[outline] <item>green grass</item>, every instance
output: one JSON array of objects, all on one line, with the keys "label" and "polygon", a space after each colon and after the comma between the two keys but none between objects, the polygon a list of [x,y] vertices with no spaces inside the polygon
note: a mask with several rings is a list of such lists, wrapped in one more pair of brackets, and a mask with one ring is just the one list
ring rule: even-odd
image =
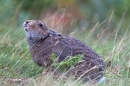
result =
[{"label": "green grass", "polygon": [[[27,43],[25,36],[25,34],[22,28],[10,27],[4,27],[5,29],[1,26],[0,29],[2,32],[0,32],[0,85],[5,85],[5,86],[10,84],[10,85],[14,86],[15,85],[19,85],[23,84],[26,86],[41,86],[39,85],[46,86],[56,86],[85,86],[90,84],[74,83],[76,82],[70,79],[69,79],[65,81],[61,78],[57,80],[53,78],[52,79],[53,75],[49,73],[47,74],[43,74],[44,68],[37,66],[33,61],[30,55],[29,49]],[[87,35],[84,38],[79,36],[76,37],[85,42],[90,46],[100,55],[101,55],[105,62],[105,66],[106,64],[107,66],[110,62],[109,67],[106,66],[106,70],[105,73],[106,81],[103,83],[97,85],[104,86],[129,86],[130,84],[130,46],[129,48],[130,40],[130,36],[128,31],[125,32],[124,35],[119,35],[118,37],[111,35],[109,37],[109,34],[102,35],[101,37],[96,37],[93,39]],[[22,78],[26,80],[20,80],[20,82],[18,82],[18,79],[22,79]]]}]

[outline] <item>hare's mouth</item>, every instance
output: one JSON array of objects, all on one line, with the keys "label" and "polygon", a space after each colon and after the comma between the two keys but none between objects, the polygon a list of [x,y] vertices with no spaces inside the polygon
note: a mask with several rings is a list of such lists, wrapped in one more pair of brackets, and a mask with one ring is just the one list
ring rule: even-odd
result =
[{"label": "hare's mouth", "polygon": [[28,32],[28,31],[25,27],[25,31]]},{"label": "hare's mouth", "polygon": [[24,28],[27,33],[28,31],[27,27],[29,26],[25,25],[24,24]]}]

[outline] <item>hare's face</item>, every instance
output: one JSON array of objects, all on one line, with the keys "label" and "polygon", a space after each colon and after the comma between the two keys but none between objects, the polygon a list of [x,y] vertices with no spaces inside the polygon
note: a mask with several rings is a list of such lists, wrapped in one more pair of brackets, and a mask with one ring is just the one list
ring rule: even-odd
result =
[{"label": "hare's face", "polygon": [[24,28],[26,32],[27,37],[38,38],[42,38],[46,37],[47,33],[48,35],[48,30],[46,26],[42,21],[36,20],[28,20],[24,22],[23,25]]}]

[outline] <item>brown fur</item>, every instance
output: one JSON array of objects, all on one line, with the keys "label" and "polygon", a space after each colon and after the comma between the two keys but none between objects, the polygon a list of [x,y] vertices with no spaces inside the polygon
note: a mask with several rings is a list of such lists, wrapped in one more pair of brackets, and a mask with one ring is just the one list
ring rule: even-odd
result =
[{"label": "brown fur", "polygon": [[[60,62],[67,58],[69,56],[75,56],[80,54],[85,56],[83,58],[80,62],[73,66],[73,68],[66,70],[69,70],[67,75],[70,76],[70,75],[74,75],[77,80],[80,79],[82,79],[86,81],[89,80],[97,81],[101,78],[103,77],[104,73],[104,64],[102,58],[89,47],[84,43],[74,38],[70,37],[62,36],[56,32],[53,31],[48,29],[45,24],[41,21],[37,20],[26,20],[28,21],[24,22],[24,27],[26,31],[28,41],[30,49],[31,54],[33,58],[34,62],[40,66],[46,67],[50,67],[53,63],[53,61],[51,58],[52,54],[56,54],[57,60],[57,62]],[[42,24],[41,26],[39,25]]]}]

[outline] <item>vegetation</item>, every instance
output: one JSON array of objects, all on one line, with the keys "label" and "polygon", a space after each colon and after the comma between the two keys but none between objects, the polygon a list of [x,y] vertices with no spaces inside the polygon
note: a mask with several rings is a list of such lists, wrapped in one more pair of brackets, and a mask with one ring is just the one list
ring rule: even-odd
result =
[{"label": "vegetation", "polygon": [[83,55],[79,55],[71,57],[71,56],[66,58],[65,60],[59,63],[57,63],[56,59],[57,61],[56,56],[55,54],[52,54],[52,59],[54,63],[53,62],[54,67],[59,69],[64,72],[68,70],[67,69],[71,68],[72,67],[81,61],[82,61],[83,57]]},{"label": "vegetation", "polygon": [[[3,86],[13,85],[36,86],[51,86],[53,83],[53,86],[85,86],[90,84],[88,83],[84,84],[82,83],[78,83],[70,79],[64,80],[62,78],[58,79],[54,79],[51,73],[44,74],[44,68],[37,66],[33,61],[30,55],[22,24],[25,20],[30,19],[37,19],[46,20],[46,13],[50,13],[48,18],[55,14],[62,15],[60,18],[67,19],[65,15],[70,14],[73,16],[72,20],[66,25],[70,27],[67,27],[61,24],[65,22],[58,22],[58,24],[70,29],[69,35],[77,38],[83,41],[93,48],[99,55],[101,55],[105,62],[106,68],[105,75],[106,81],[96,85],[103,86],[129,86],[130,82],[130,46],[129,48],[130,40],[130,15],[129,17],[130,12],[129,9],[130,9],[129,5],[130,1],[128,0],[98,0],[100,1],[94,0],[66,0],[66,2],[63,0],[40,0],[37,3],[36,0],[0,0],[0,13],[1,11],[0,18],[0,85]],[[69,60],[67,64],[72,65],[71,60]],[[67,62],[62,62],[63,66]]]}]

